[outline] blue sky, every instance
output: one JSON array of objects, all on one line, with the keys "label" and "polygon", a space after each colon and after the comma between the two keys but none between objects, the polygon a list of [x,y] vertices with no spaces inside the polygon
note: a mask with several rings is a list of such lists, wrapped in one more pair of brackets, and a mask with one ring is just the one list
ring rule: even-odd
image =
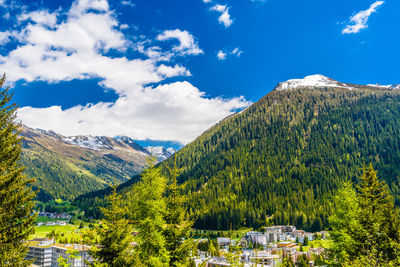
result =
[{"label": "blue sky", "polygon": [[67,135],[87,134],[98,135],[127,135],[136,139],[176,140],[186,144],[216,122],[256,101],[274,88],[278,82],[319,73],[343,82],[365,84],[372,83],[391,84],[400,82],[398,64],[400,57],[398,46],[400,33],[398,18],[400,2],[392,0],[385,1],[347,0],[325,1],[269,0],[265,1],[247,0],[234,1],[222,0],[138,0],[124,1],[90,0],[62,1],[48,0],[36,1],[0,0],[0,72],[5,72],[15,93],[15,99],[21,106],[18,116],[28,126],[52,130]]}]

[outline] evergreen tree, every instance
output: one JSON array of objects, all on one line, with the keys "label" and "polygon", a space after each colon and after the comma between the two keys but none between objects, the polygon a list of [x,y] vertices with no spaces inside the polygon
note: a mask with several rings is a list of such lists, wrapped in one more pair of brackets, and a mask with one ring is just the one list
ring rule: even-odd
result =
[{"label": "evergreen tree", "polygon": [[166,242],[166,249],[168,250],[170,258],[169,262],[169,266],[188,266],[191,254],[194,250],[195,244],[191,236],[191,230],[194,222],[188,219],[188,215],[186,207],[186,197],[182,195],[182,187],[177,184],[177,178],[179,174],[179,169],[176,168],[170,169],[170,180],[167,187],[166,206],[166,211],[164,215],[166,226],[163,232]]},{"label": "evergreen tree", "polygon": [[166,178],[161,174],[159,169],[155,168],[149,168],[143,172],[140,182],[133,187],[133,198],[130,202],[131,206],[130,210],[134,228],[139,231],[135,239],[136,244],[134,252],[135,256],[135,266],[152,266],[157,267],[168,266],[169,262],[169,255],[165,238],[163,232],[167,225],[163,215],[166,208],[165,198],[163,197],[166,187]]},{"label": "evergreen tree", "polygon": [[332,229],[330,236],[333,242],[333,254],[337,262],[341,263],[357,255],[358,251],[355,235],[360,229],[360,225],[358,220],[359,212],[359,207],[357,194],[351,182],[344,182],[334,198],[335,207],[335,211],[331,217],[328,218]]},{"label": "evergreen tree", "polygon": [[303,246],[308,246],[309,245],[309,241],[307,236],[305,236],[304,239]]},{"label": "evergreen tree", "polygon": [[286,256],[282,258],[282,263],[278,266],[283,267],[295,267],[295,265],[292,258],[290,256]]},{"label": "evergreen tree", "polygon": [[301,267],[307,267],[309,266],[309,262],[306,255],[304,254],[302,254],[298,257],[296,266]]},{"label": "evergreen tree", "polygon": [[361,178],[361,183],[358,188],[359,192],[359,202],[360,210],[359,219],[361,226],[361,230],[357,238],[361,248],[364,252],[364,256],[370,253],[374,250],[378,253],[377,256],[389,261],[396,260],[400,255],[400,229],[399,214],[397,208],[394,207],[393,199],[385,182],[378,180],[376,173],[371,163],[364,171],[363,175]]},{"label": "evergreen tree", "polygon": [[132,266],[133,262],[132,247],[131,245],[133,237],[132,236],[132,230],[131,226],[126,218],[127,211],[126,207],[122,204],[121,196],[116,194],[116,189],[115,187],[113,193],[106,198],[110,206],[101,209],[104,215],[101,226],[97,227],[96,230],[100,238],[99,241],[99,247],[93,246],[91,253],[97,261],[97,264],[116,267]]},{"label": "evergreen tree", "polygon": [[337,263],[346,266],[361,266],[374,262],[373,266],[398,266],[400,263],[399,258],[400,254],[400,231],[399,214],[398,209],[394,207],[393,200],[386,184],[378,180],[376,173],[371,164],[364,170],[357,193],[348,181],[339,191],[335,199],[336,208],[334,213],[329,219],[332,229],[331,236],[333,243],[332,255]]},{"label": "evergreen tree", "polygon": [[23,266],[28,264],[24,259],[28,250],[27,246],[23,241],[27,239],[29,235],[34,232],[34,224],[36,217],[33,213],[33,199],[36,194],[29,185],[35,181],[26,179],[23,173],[23,169],[20,163],[20,157],[22,146],[21,138],[18,137],[20,126],[15,123],[17,105],[11,103],[12,93],[11,95],[8,88],[2,88],[5,82],[5,74],[0,80],[0,266]]}]

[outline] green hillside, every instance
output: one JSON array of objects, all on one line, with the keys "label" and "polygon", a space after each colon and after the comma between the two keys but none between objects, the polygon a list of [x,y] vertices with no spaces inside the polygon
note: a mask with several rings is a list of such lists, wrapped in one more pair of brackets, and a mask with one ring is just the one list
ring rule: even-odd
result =
[{"label": "green hillside", "polygon": [[25,175],[36,180],[33,185],[35,189],[40,189],[38,196],[39,200],[46,201],[51,199],[60,198],[66,200],[72,200],[79,195],[104,188],[115,182],[118,184],[126,181],[142,171],[148,155],[141,152],[123,143],[114,140],[110,138],[102,137],[104,141],[107,141],[108,147],[97,150],[90,149],[67,143],[60,136],[56,134],[24,127],[21,133],[23,140],[23,150],[21,156],[21,162],[25,169]]},{"label": "green hillside", "polygon": [[[330,200],[341,180],[359,177],[363,165],[372,162],[378,171],[381,178],[387,181],[398,205],[400,201],[399,187],[400,175],[400,91],[365,86],[349,85],[352,89],[321,87],[300,88],[295,90],[275,90],[247,109],[222,121],[176,153],[176,163],[183,170],[178,180],[187,184],[187,193],[190,199],[188,203],[190,212],[193,216],[197,216],[196,227],[206,229],[229,229],[230,225],[235,229],[242,227],[258,227],[269,223],[280,224],[293,224],[304,229],[317,230],[327,226],[327,218],[330,214],[331,208]],[[84,208],[101,201],[101,194],[95,193],[79,198],[76,203]],[[169,159],[159,166],[163,168],[174,165],[174,159]]]}]

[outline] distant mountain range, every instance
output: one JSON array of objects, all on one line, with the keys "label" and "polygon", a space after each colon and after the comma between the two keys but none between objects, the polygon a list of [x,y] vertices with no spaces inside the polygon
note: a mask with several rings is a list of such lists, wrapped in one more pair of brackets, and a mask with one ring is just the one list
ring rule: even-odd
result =
[{"label": "distant mountain range", "polygon": [[[158,166],[163,170],[173,166],[175,162],[182,171],[178,179],[187,186],[189,212],[198,219],[194,227],[202,229],[224,229],[246,227],[257,227],[271,223],[283,225],[292,224],[302,229],[315,230],[328,227],[327,219],[332,210],[331,199],[342,180],[350,179],[357,182],[363,166],[371,162],[377,170],[379,177],[387,182],[398,206],[400,201],[400,85],[358,85],[340,82],[321,75],[312,75],[304,78],[291,80],[278,84],[276,88],[261,99],[246,109],[229,117],[212,127],[192,142],[177,152],[174,158],[167,159]],[[75,202],[90,215],[99,215],[95,207],[107,192],[104,190],[79,197]],[[120,187],[123,192],[129,193],[131,184],[137,181],[140,177],[135,177]]]},{"label": "distant mountain range", "polygon": [[72,199],[81,194],[106,187],[114,182],[118,184],[127,180],[141,172],[146,164],[146,159],[151,155],[155,156],[158,162],[165,160],[175,152],[174,148],[154,147],[143,147],[139,145],[132,139],[126,136],[113,138],[104,136],[74,136],[66,137],[51,131],[47,131],[39,129],[32,129],[24,126],[21,133],[23,141],[22,163],[26,168],[25,173],[38,181],[33,186],[40,188],[39,199],[44,200],[55,198]]}]

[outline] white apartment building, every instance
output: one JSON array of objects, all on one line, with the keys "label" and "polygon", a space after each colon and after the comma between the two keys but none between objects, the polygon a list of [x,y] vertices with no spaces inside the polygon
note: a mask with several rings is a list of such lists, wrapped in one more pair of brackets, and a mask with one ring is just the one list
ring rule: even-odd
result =
[{"label": "white apartment building", "polygon": [[[29,251],[26,258],[28,260],[33,260],[33,264],[37,266],[44,267],[59,267],[58,259],[61,257],[66,258],[71,267],[81,267],[88,266],[85,264],[85,260],[91,262],[93,261],[89,253],[89,247],[81,245],[70,245],[54,244],[53,240],[45,239],[35,239],[29,242]],[[69,251],[74,250],[77,254],[77,257],[73,258],[69,256]]]}]

